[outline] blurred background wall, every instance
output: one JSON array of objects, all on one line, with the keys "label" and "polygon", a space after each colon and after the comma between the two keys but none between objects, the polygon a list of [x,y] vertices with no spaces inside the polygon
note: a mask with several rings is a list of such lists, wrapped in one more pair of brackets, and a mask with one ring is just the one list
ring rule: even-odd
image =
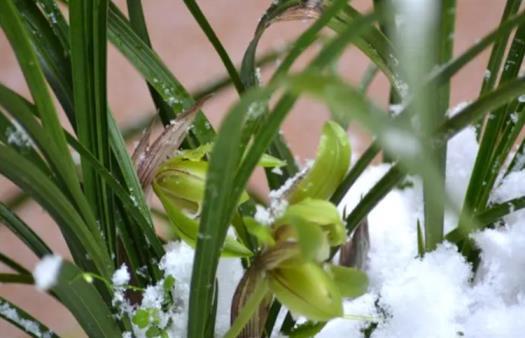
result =
[{"label": "blurred background wall", "polygon": [[[149,0],[143,2],[154,48],[178,79],[192,92],[214,79],[222,77],[225,73],[219,58],[183,4],[181,0]],[[239,64],[259,19],[272,0],[202,0],[198,2],[235,63]],[[144,116],[153,114],[153,105],[143,80],[127,61],[111,46],[108,57],[109,85],[109,102],[120,126],[130,125]],[[458,4],[456,33],[454,50],[456,55],[463,51],[496,26],[505,4],[505,0],[457,0]],[[64,337],[82,337],[73,318],[50,297],[38,292],[31,286],[16,286],[0,285],[0,295],[20,305]],[[284,124],[283,132],[293,150],[303,161],[314,156],[322,123],[330,116],[324,106],[302,98]],[[469,99],[477,94],[488,56],[487,51],[453,78],[451,106]],[[52,247],[58,254],[68,257],[67,249],[56,227],[46,214],[38,206],[27,204],[19,212],[20,216],[30,224]],[[28,91],[14,56],[4,35],[0,31],[0,82],[28,97]],[[274,49],[282,48],[309,25],[308,21],[278,23],[272,26],[264,36],[259,48],[260,53]],[[0,225],[0,251],[8,253],[19,262],[32,269],[36,261],[35,257],[13,236]],[[341,71],[349,81],[357,84],[367,65],[366,58],[352,47],[344,56],[339,66]],[[216,127],[224,114],[237,97],[231,88],[213,97],[204,107],[204,111]],[[385,78],[379,74],[370,87],[369,95],[379,106],[386,107],[388,95],[388,86]],[[353,125],[349,131],[354,153],[359,153],[367,144],[367,138]],[[0,338],[25,336],[5,322],[0,321]],[[17,190],[4,179],[0,179],[0,197],[3,202]],[[371,0],[355,0],[352,4],[363,11],[370,7]],[[319,49],[319,44],[299,61],[299,66]],[[260,172],[252,181],[255,186],[263,189]],[[263,81],[268,79],[274,65],[262,71]],[[123,0],[117,0],[118,5],[125,9]]]}]

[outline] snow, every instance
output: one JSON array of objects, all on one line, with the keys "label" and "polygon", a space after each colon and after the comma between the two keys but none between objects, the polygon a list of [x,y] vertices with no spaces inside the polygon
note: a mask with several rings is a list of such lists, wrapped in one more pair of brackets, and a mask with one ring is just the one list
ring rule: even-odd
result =
[{"label": "snow", "polygon": [[[154,285],[150,285],[145,289],[140,306],[131,306],[124,298],[124,289],[122,285],[126,284],[129,279],[129,273],[125,265],[115,272],[112,280],[115,290],[113,304],[119,311],[120,315],[125,314],[131,317],[139,309],[156,308],[158,312],[160,327],[166,328],[170,338],[181,338],[186,337],[186,330],[192,270],[194,255],[194,249],[183,242],[173,242],[166,245],[166,252],[159,263],[159,268],[164,274],[164,278],[170,276],[174,278],[175,282],[172,290],[173,304],[169,309],[162,309],[166,294],[163,285],[164,279]],[[222,336],[230,327],[230,306],[234,291],[244,271],[238,259],[222,259],[219,264],[217,275],[219,283],[218,306],[216,329],[218,336]],[[127,331],[122,337],[146,337],[145,330],[133,325],[133,333]]]},{"label": "snow", "polygon": [[256,211],[254,215],[254,219],[259,223],[265,225],[269,225],[273,223],[273,218],[271,215],[270,211],[264,207],[260,205],[256,205]]},{"label": "snow", "polygon": [[277,167],[274,168],[270,171],[274,174],[279,175],[281,175],[279,176],[283,175],[283,172],[281,168]]},{"label": "snow", "polygon": [[[161,269],[176,279],[173,294],[177,299],[176,303],[179,304],[178,310],[172,318],[174,322],[171,331],[174,338],[181,338],[186,337],[187,309],[189,298],[194,250],[184,242],[170,243],[166,254],[160,264]],[[230,325],[230,306],[234,291],[243,273],[242,267],[238,259],[221,259],[218,268],[217,276],[219,283],[218,308],[216,324],[216,331],[218,336],[222,336],[228,329]]]},{"label": "snow", "polygon": [[390,128],[385,130],[382,136],[384,142],[384,146],[389,148],[394,153],[402,156],[411,157],[416,156],[421,150],[421,146],[417,138],[413,134],[400,130],[394,128]]},{"label": "snow", "polygon": [[[519,211],[505,217],[505,226],[481,231],[472,236],[481,251],[481,262],[476,276],[472,275],[471,268],[453,244],[445,242],[434,251],[421,258],[417,258],[416,227],[417,221],[423,218],[421,183],[417,178],[407,178],[411,185],[402,189],[394,189],[379,203],[369,215],[370,249],[368,256],[367,272],[370,280],[369,290],[365,295],[353,300],[344,300],[345,315],[364,316],[366,319],[336,319],[329,322],[316,337],[364,337],[362,330],[368,326],[372,319],[377,325],[370,338],[424,338],[486,337],[511,338],[522,337],[525,327],[525,253],[525,214]],[[447,188],[456,207],[461,206],[478,147],[476,142],[474,128],[467,128],[450,140],[447,158]],[[368,190],[388,171],[390,165],[382,164],[368,168],[339,205],[339,210],[351,210]],[[491,201],[499,202],[525,195],[525,170],[510,174],[500,182],[491,197]],[[446,216],[447,231],[456,226],[457,218],[450,210]]]},{"label": "snow", "polygon": [[307,160],[305,164],[298,173],[294,176],[287,179],[281,187],[276,190],[272,190],[269,194],[269,198],[273,201],[280,200],[284,199],[293,186],[299,182],[303,178],[304,178],[312,166],[313,166],[314,162],[313,160]]},{"label": "snow", "polygon": [[404,104],[393,104],[389,106],[389,113],[393,116],[398,116],[405,108]]},{"label": "snow", "polygon": [[16,308],[13,307],[8,303],[0,299],[0,316],[5,318],[15,323],[24,329],[25,331],[30,333],[36,337],[49,338],[53,336],[53,333],[50,331],[42,332],[40,326],[37,322],[21,317]]},{"label": "snow", "polygon": [[130,275],[127,267],[124,263],[119,269],[115,271],[112,277],[112,282],[114,286],[123,286],[127,284],[129,284],[130,279]]},{"label": "snow", "polygon": [[457,332],[461,331],[461,324],[454,319],[459,318],[468,310],[469,299],[463,291],[467,288],[470,275],[470,268],[452,245],[442,245],[435,251],[427,255],[422,260],[412,259],[408,265],[388,277],[379,289],[379,306],[388,313],[388,317],[381,321],[372,337],[455,337]]},{"label": "snow", "polygon": [[[471,236],[482,252],[478,272],[474,276],[471,267],[453,244],[446,242],[420,259],[417,253],[417,222],[423,219],[422,183],[418,178],[408,177],[402,186],[391,191],[368,215],[370,246],[366,271],[371,281],[367,293],[356,299],[345,299],[343,304],[345,316],[329,321],[316,337],[324,338],[347,337],[364,338],[363,331],[373,324],[378,326],[371,333],[371,338],[454,338],[458,337],[479,338],[511,338],[522,337],[525,330],[525,217],[525,211],[518,211],[506,217],[504,226],[477,232]],[[166,253],[158,265],[166,277],[171,276],[176,279],[172,293],[174,306],[160,313],[161,323],[172,322],[168,328],[169,336],[173,338],[185,337],[194,250],[186,244],[178,242],[166,245]],[[448,142],[446,187],[455,210],[461,207],[478,147],[474,128],[466,128]],[[216,326],[217,337],[222,336],[229,328],[231,299],[243,272],[239,259],[221,259],[218,268],[219,293]],[[340,211],[353,209],[361,199],[390,168],[390,163],[370,166],[356,182],[338,207]],[[499,181],[491,197],[493,204],[525,195],[525,170],[511,173]],[[261,223],[268,224],[279,211],[286,209],[286,192],[300,176],[287,181],[279,190],[271,192],[270,208],[258,206],[255,218]],[[165,295],[161,283],[147,287],[140,307],[152,307],[160,309]],[[117,290],[129,280],[128,270],[124,265],[115,272],[112,280]],[[457,225],[457,216],[453,211],[447,210],[445,221],[446,232]],[[130,306],[126,308],[122,291],[119,305],[130,315],[137,309]],[[134,326],[135,337],[144,337],[143,332]],[[286,313],[282,310],[279,319]],[[282,337],[275,333],[272,337]]]},{"label": "snow", "polygon": [[[369,324],[369,322],[365,320],[357,320],[350,318],[349,319],[343,318],[338,318],[328,322],[321,332],[315,337],[320,338],[333,338],[345,336],[346,337],[357,337],[362,335],[361,330],[365,329]],[[351,315],[368,316],[372,318],[377,318],[379,315],[374,305],[377,298],[375,294],[369,293],[352,301],[345,301],[343,307],[345,315]]]},{"label": "snow", "polygon": [[[475,160],[478,149],[479,148],[476,139],[476,133],[474,127],[469,127],[456,135],[449,141],[448,146],[449,150],[447,154],[446,170],[447,172],[446,189],[455,208],[459,210],[461,208],[466,190],[469,182],[471,173]],[[457,224],[457,216],[450,210],[448,210],[445,220],[446,231],[452,230]]]},{"label": "snow", "polygon": [[22,126],[17,123],[13,123],[13,126],[9,126],[5,131],[5,135],[7,140],[7,143],[13,145],[17,146],[21,148],[27,148],[32,147],[33,144],[31,139]]},{"label": "snow", "polygon": [[57,280],[60,269],[62,263],[62,259],[60,256],[52,255],[46,255],[38,262],[33,272],[33,276],[35,283],[36,288],[42,291],[46,291],[56,285]]},{"label": "snow", "polygon": [[457,105],[451,108],[447,111],[447,116],[452,117],[456,115],[462,111],[467,107],[469,106],[471,102],[467,101],[464,101],[457,104]]},{"label": "snow", "polygon": [[477,245],[482,249],[482,260],[480,265],[479,272],[476,278],[490,288],[492,292],[491,297],[496,297],[498,301],[509,305],[521,303],[525,300],[525,250],[525,219],[523,216],[520,220],[507,222],[507,226],[496,229],[488,229],[478,233],[473,236]]},{"label": "snow", "polygon": [[[510,173],[499,182],[492,194],[491,198],[491,202],[497,203],[501,203],[512,199],[520,197],[525,196],[525,170],[521,170]],[[513,223],[525,219],[525,210],[520,210],[505,217],[504,220],[510,223]]]}]

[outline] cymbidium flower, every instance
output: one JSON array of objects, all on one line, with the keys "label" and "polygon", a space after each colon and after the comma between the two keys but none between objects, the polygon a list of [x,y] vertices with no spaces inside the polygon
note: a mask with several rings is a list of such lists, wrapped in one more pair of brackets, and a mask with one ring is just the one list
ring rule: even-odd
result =
[{"label": "cymbidium flower", "polygon": [[336,189],[344,177],[348,169],[350,160],[351,150],[346,131],[333,121],[328,121],[323,128],[315,162],[306,175],[297,185],[289,195],[288,200],[290,204],[298,202],[306,198],[329,199]]},{"label": "cymbidium flower", "polygon": [[[154,191],[161,202],[173,226],[172,230],[176,236],[192,246],[196,245],[198,233],[198,218],[204,196],[208,162],[204,159],[211,149],[211,144],[207,144],[195,149],[178,151],[176,155],[162,164],[157,170],[152,183]],[[241,243],[230,236],[227,236],[222,251],[222,256],[251,256],[252,252]],[[260,165],[267,167],[282,166],[283,162],[266,154],[260,161]],[[241,204],[248,200],[248,194],[244,191],[237,204]]]},{"label": "cymbidium flower", "polygon": [[[342,180],[348,169],[350,156],[350,147],[346,133],[340,126],[333,122],[327,122],[324,127],[316,159],[309,171],[285,193],[289,204],[284,213],[276,218],[269,227],[258,223],[253,218],[245,217],[248,231],[261,242],[262,249],[237,288],[232,305],[232,322],[248,300],[250,291],[259,283],[269,286],[269,294],[273,295],[292,312],[315,321],[324,321],[343,315],[342,301],[343,297],[356,297],[366,291],[367,281],[366,275],[357,269],[335,266],[325,263],[329,256],[330,247],[342,244],[346,238],[344,224],[335,205],[328,201]],[[267,311],[260,307],[238,337],[247,337],[260,336],[261,332],[255,332],[266,320]],[[265,298],[268,306],[270,301]]]},{"label": "cymbidium flower", "polygon": [[[192,150],[181,151],[174,157],[162,164],[156,173],[153,182],[153,189],[163,206],[173,227],[172,229],[176,236],[184,241],[191,246],[195,246],[198,238],[198,222],[194,217],[199,214],[204,193],[206,176],[208,164],[203,158],[210,149],[209,144]],[[241,243],[237,241],[231,236],[227,236],[223,248],[222,254],[225,256],[251,256],[252,252]],[[244,192],[239,203],[246,201],[248,197]]]}]

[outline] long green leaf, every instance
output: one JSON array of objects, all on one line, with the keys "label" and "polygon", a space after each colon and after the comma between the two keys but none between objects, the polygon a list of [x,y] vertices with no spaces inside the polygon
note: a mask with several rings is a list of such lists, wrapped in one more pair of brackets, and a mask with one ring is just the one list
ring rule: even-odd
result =
[{"label": "long green leaf", "polygon": [[[391,85],[399,95],[405,94],[406,90],[404,84],[400,79],[396,68],[399,63],[397,54],[390,40],[378,29],[373,27],[355,40],[355,45],[382,71],[389,80]],[[349,24],[361,18],[362,14],[350,5],[347,5],[344,11],[330,23],[330,27],[340,34]],[[381,15],[381,13],[376,13],[376,15]]]},{"label": "long green leaf", "polygon": [[60,226],[62,232],[67,240],[71,252],[74,257],[76,262],[89,271],[96,271],[104,276],[111,276],[112,272],[111,264],[100,233],[92,233],[69,200],[44,174],[7,146],[0,145],[0,172],[16,184],[23,190],[29,192],[34,198],[40,204],[44,207]]},{"label": "long green leaf", "polygon": [[[517,97],[525,92],[525,79],[521,78],[510,82],[487,94],[470,105],[456,115],[445,122],[441,127],[437,128],[436,132],[441,135],[441,139],[445,141],[453,136],[468,125],[481,118],[486,112],[496,108]],[[399,169],[398,166],[394,166],[375,184],[346,218],[347,226],[347,231],[352,232],[359,224],[359,223],[390,190],[395,187],[404,176]],[[464,224],[465,229],[460,229],[456,231],[459,235],[454,237],[454,241],[458,243],[473,230],[472,225],[472,221]],[[365,157],[371,161],[373,151]],[[341,191],[337,196],[344,196]],[[360,164],[359,169],[365,166]]]},{"label": "long green leaf", "polygon": [[73,102],[73,98],[71,94],[72,82],[69,49],[69,38],[67,35],[67,24],[55,2],[51,0],[33,1],[35,0],[17,0],[15,4],[21,14],[31,38],[46,78],[63,108],[70,122],[74,128],[76,124],[74,113]]},{"label": "long green leaf", "polygon": [[33,278],[31,274],[22,274],[4,273],[0,273],[0,283],[7,284],[26,284],[30,285],[34,283],[34,282]]},{"label": "long green leaf", "polygon": [[[64,89],[63,94],[54,88],[57,97],[65,97],[69,101],[73,102],[73,92],[69,69],[71,68],[69,57],[70,51],[69,40],[62,38],[69,35],[69,29],[60,11],[57,12],[56,4],[51,0],[42,0],[41,4],[46,14],[48,25],[39,25],[37,29],[40,33],[31,35],[34,39],[33,44],[39,52],[43,68],[50,84],[55,79],[61,80],[60,87]],[[109,114],[108,118],[111,147],[116,164],[112,163],[113,171],[121,174],[121,179],[125,184],[139,209],[152,226],[152,222],[142,189],[136,175],[135,169],[128,154],[126,146],[113,118]],[[9,110],[18,118],[20,114],[26,115],[29,109],[35,114],[34,109],[30,108],[31,104],[15,93],[7,90],[7,99],[4,94],[4,100],[0,100],[0,104],[7,102]],[[36,11],[35,3],[28,0],[23,0],[24,6],[18,6],[25,17]],[[38,44],[40,34],[45,35],[56,35],[56,39],[61,41],[60,47],[56,44]],[[40,150],[46,154],[52,151],[52,147],[45,146],[46,142],[41,142]],[[147,244],[141,236],[134,239],[138,246],[142,247]],[[151,262],[153,257],[146,256],[144,262]],[[62,106],[67,111],[69,106],[62,101]],[[54,157],[51,153],[48,157],[52,163]],[[134,228],[135,224],[127,224],[129,228]],[[74,117],[74,111],[67,114]],[[64,76],[59,72],[64,72],[69,76]],[[62,54],[66,59],[61,59]],[[44,140],[45,136],[39,139]],[[29,119],[25,117],[27,123]],[[74,118],[72,123],[75,124]]]},{"label": "long green leaf", "polygon": [[[500,35],[494,43],[483,79],[480,91],[480,96],[494,88],[499,75],[505,51],[507,47],[508,40],[511,32],[510,31],[505,34]],[[500,24],[504,23],[507,19],[516,14],[521,4],[522,0],[507,0],[500,22]],[[483,121],[480,121],[476,126],[478,137],[480,136]]]},{"label": "long green leaf", "polygon": [[[0,109],[0,141],[5,144],[9,145],[43,171],[51,175],[51,172],[47,165],[47,164],[33,147],[33,141],[24,128],[24,127],[17,123],[18,121],[14,123],[9,120],[2,109]],[[1,100],[2,102],[2,84],[0,84],[0,106],[2,105]]]},{"label": "long green leaf", "polygon": [[[107,101],[106,56],[106,29],[108,5],[108,0],[72,0],[69,7],[72,75],[73,79],[73,94],[78,139],[100,162],[103,166],[109,169],[111,164],[109,141]],[[96,215],[101,230],[104,234],[108,250],[111,254],[115,252],[115,233],[113,213],[113,198],[100,177],[81,157],[84,192]]]},{"label": "long green leaf", "polygon": [[119,199],[122,203],[128,214],[135,219],[147,239],[148,247],[151,246],[152,250],[156,253],[157,257],[161,257],[164,253],[161,243],[155,234],[154,229],[147,218],[146,219],[137,207],[137,204],[129,194],[102,164],[79,142],[69,135],[68,140],[72,147],[79,152],[79,154],[86,159],[86,164],[101,177],[105,185],[111,188],[113,192]]},{"label": "long green leaf", "polygon": [[11,0],[8,0],[0,2],[0,23],[14,50],[25,77],[39,114],[44,128],[49,135],[52,141],[50,146],[55,148],[60,157],[55,158],[53,163],[61,178],[68,188],[68,193],[75,203],[76,206],[92,232],[97,232],[96,225],[94,216],[80,188],[73,161],[69,154],[63,131],[59,121],[58,116],[47,88],[44,77],[35,52],[31,44],[27,29],[22,22],[16,8]]},{"label": "long green leaf", "polygon": [[26,312],[4,298],[0,296],[0,317],[16,326],[22,331],[35,338],[47,337],[52,338],[60,338],[43,324],[34,318]]},{"label": "long green leaf", "polygon": [[[183,86],[173,75],[154,52],[134,32],[125,18],[114,5],[110,5],[108,21],[108,37],[119,50],[133,65],[156,91],[159,93],[172,109],[172,114],[168,117],[171,121],[175,116],[175,112],[181,112],[189,108],[194,105],[194,101]],[[190,132],[192,136],[191,145],[195,146],[213,141],[214,131],[204,115],[200,111],[194,121],[193,127]]]},{"label": "long green leaf", "polygon": [[[444,225],[445,209],[444,198],[437,196],[434,187],[435,183],[429,178],[423,181],[424,228],[425,234],[425,247],[427,251],[433,251],[443,239],[444,233]],[[438,29],[435,33],[435,47],[437,56],[432,59],[433,66],[444,64],[452,58],[453,46],[453,40],[449,37],[454,36],[456,5],[456,0],[443,0],[440,4]],[[427,130],[431,130],[435,125],[440,125],[446,118],[446,113],[448,109],[450,98],[450,79],[442,84],[437,90],[437,94],[430,88],[431,92],[425,92],[422,98],[428,114],[423,120],[428,128]],[[440,177],[441,190],[444,192],[446,173],[447,143],[434,140],[429,150],[436,162]],[[417,107],[419,113],[423,113]]]},{"label": "long green leaf", "polygon": [[202,12],[200,8],[195,0],[184,0],[185,4],[216,51],[224,65],[238,93],[242,93],[245,89],[241,81],[241,79],[236,69],[227,52],[220,41],[218,37],[209,23],[206,17]]},{"label": "long green leaf", "polygon": [[268,90],[261,89],[246,94],[236,106],[232,109],[223,122],[213,148],[206,180],[205,194],[202,209],[201,218],[192,275],[192,283],[190,295],[188,326],[188,338],[204,338],[206,324],[209,320],[209,308],[211,310],[213,285],[221,248],[225,239],[227,230],[235,203],[229,203],[231,199],[235,199],[233,192],[235,185],[240,184],[234,179],[241,157],[240,147],[242,123],[250,104],[256,100],[268,94]]},{"label": "long green leaf", "polygon": [[23,266],[12,259],[5,255],[0,252],[0,261],[8,267],[17,272],[21,274],[30,274],[30,271],[23,267]]},{"label": "long green leaf", "polygon": [[114,318],[113,314],[96,289],[93,285],[86,282],[83,277],[83,272],[74,265],[66,261],[62,261],[57,278],[56,285],[52,287],[50,291],[65,305],[77,320],[80,325],[89,337],[105,337],[109,338],[122,337],[122,332],[118,327]]},{"label": "long green leaf", "polygon": [[[152,48],[152,47],[146,23],[142,6],[142,0],[127,0],[127,7],[131,26],[135,32],[144,42],[148,47]],[[166,125],[171,119],[172,113],[171,108],[155,90],[149,83],[148,85],[148,89],[163,124]]]},{"label": "long green leaf", "polygon": [[[463,53],[436,71],[424,84],[427,85],[434,82],[438,84],[449,79],[482,52],[486,48],[492,44],[497,38],[510,32],[517,25],[525,22],[525,11],[518,15],[514,16],[491,32]],[[370,146],[366,152],[366,158],[364,154],[358,162],[361,165],[351,170],[347,178],[342,182],[341,189],[337,193],[338,196],[344,196],[344,193],[353,185],[353,180],[360,175],[360,171],[364,170],[381,150],[379,146]],[[452,119],[446,122],[444,126],[452,126],[458,123],[467,125],[471,120],[465,113]],[[399,115],[402,119],[406,114],[406,108]],[[481,101],[490,102],[492,101],[489,99]],[[444,131],[448,128],[443,128]],[[458,128],[451,128],[455,130]],[[510,87],[508,90],[512,90]]]},{"label": "long green leaf", "polygon": [[24,222],[5,205],[0,202],[0,221],[6,225],[10,230],[26,244],[29,249],[30,249],[39,257],[52,253],[51,250],[43,240]]}]

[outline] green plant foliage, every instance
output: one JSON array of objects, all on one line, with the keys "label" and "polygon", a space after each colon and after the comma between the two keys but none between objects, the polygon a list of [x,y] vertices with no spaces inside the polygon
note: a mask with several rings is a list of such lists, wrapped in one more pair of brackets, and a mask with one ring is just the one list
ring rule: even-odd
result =
[{"label": "green plant foliage", "polygon": [[[27,200],[39,204],[59,228],[73,259],[63,260],[48,293],[69,310],[86,335],[93,338],[131,336],[168,337],[174,311],[180,306],[173,294],[178,282],[165,268],[166,241],[183,241],[195,250],[189,298],[187,332],[189,338],[214,337],[218,305],[217,267],[221,258],[240,259],[245,271],[232,302],[232,323],[226,337],[270,337],[282,306],[309,319],[299,326],[288,312],[280,331],[291,337],[314,337],[329,320],[343,316],[343,300],[366,294],[369,279],[364,271],[335,264],[332,258],[378,203],[408,175],[418,175],[423,181],[424,217],[417,225],[417,246],[420,257],[446,239],[458,245],[475,270],[480,256],[470,237],[475,230],[499,226],[505,216],[525,207],[525,195],[492,205],[489,197],[502,176],[525,169],[524,112],[525,77],[520,75],[525,55],[525,11],[519,11],[522,0],[506,0],[499,24],[462,53],[453,54],[457,1],[441,0],[433,26],[415,50],[404,49],[395,36],[401,33],[393,23],[397,9],[385,1],[370,1],[370,13],[360,12],[347,0],[273,0],[258,22],[247,29],[255,30],[238,67],[209,19],[196,0],[183,0],[191,16],[224,67],[224,76],[210,79],[203,87],[191,94],[155,51],[141,0],[126,0],[127,16],[110,0],[0,0],[0,26],[16,58],[30,94],[26,97],[0,82],[0,174],[20,188],[20,194],[0,202],[0,222],[40,259],[53,254],[50,245],[34,231],[34,223],[22,221],[17,210]],[[145,80],[156,112],[121,129],[116,123],[107,99],[107,43],[111,43]],[[475,126],[480,145],[464,202],[457,227],[447,234],[443,230],[444,212],[450,200],[444,189],[447,140],[468,126]],[[126,140],[144,130],[156,116],[166,128],[194,107],[190,128],[181,131],[181,149],[168,142],[156,150],[170,152],[155,169],[152,187],[164,210],[151,208],[146,198],[148,188],[137,173],[137,158],[129,155]],[[298,99],[308,96],[323,104],[332,116],[323,126],[315,161],[301,169],[280,128]],[[491,47],[485,74],[480,74],[479,95],[454,116],[448,116],[452,77]],[[362,198],[354,208],[341,214],[336,207],[380,152],[385,154],[392,166]],[[32,337],[58,337],[46,325],[7,299],[0,298],[0,317]],[[310,19],[303,32],[282,50],[262,53],[258,45],[269,27],[280,30],[279,21]],[[215,132],[200,105],[206,96],[232,86],[239,95]],[[0,262],[10,270],[0,274],[0,283],[38,285],[38,278],[0,247]],[[336,65],[355,46],[370,63],[359,85],[349,83]],[[383,74],[391,88],[388,102],[402,107],[395,117],[371,101],[366,92],[377,74]],[[351,148],[346,128],[358,123],[373,139],[372,143],[351,166]],[[257,167],[265,169],[270,198],[258,196],[247,185]],[[267,84],[258,77],[258,69],[280,59]],[[156,230],[156,220],[167,220],[170,234],[161,236]],[[141,303],[153,291],[157,292],[158,305]],[[406,28],[414,32],[415,18]],[[67,121],[62,122],[60,112],[64,111]]]}]

